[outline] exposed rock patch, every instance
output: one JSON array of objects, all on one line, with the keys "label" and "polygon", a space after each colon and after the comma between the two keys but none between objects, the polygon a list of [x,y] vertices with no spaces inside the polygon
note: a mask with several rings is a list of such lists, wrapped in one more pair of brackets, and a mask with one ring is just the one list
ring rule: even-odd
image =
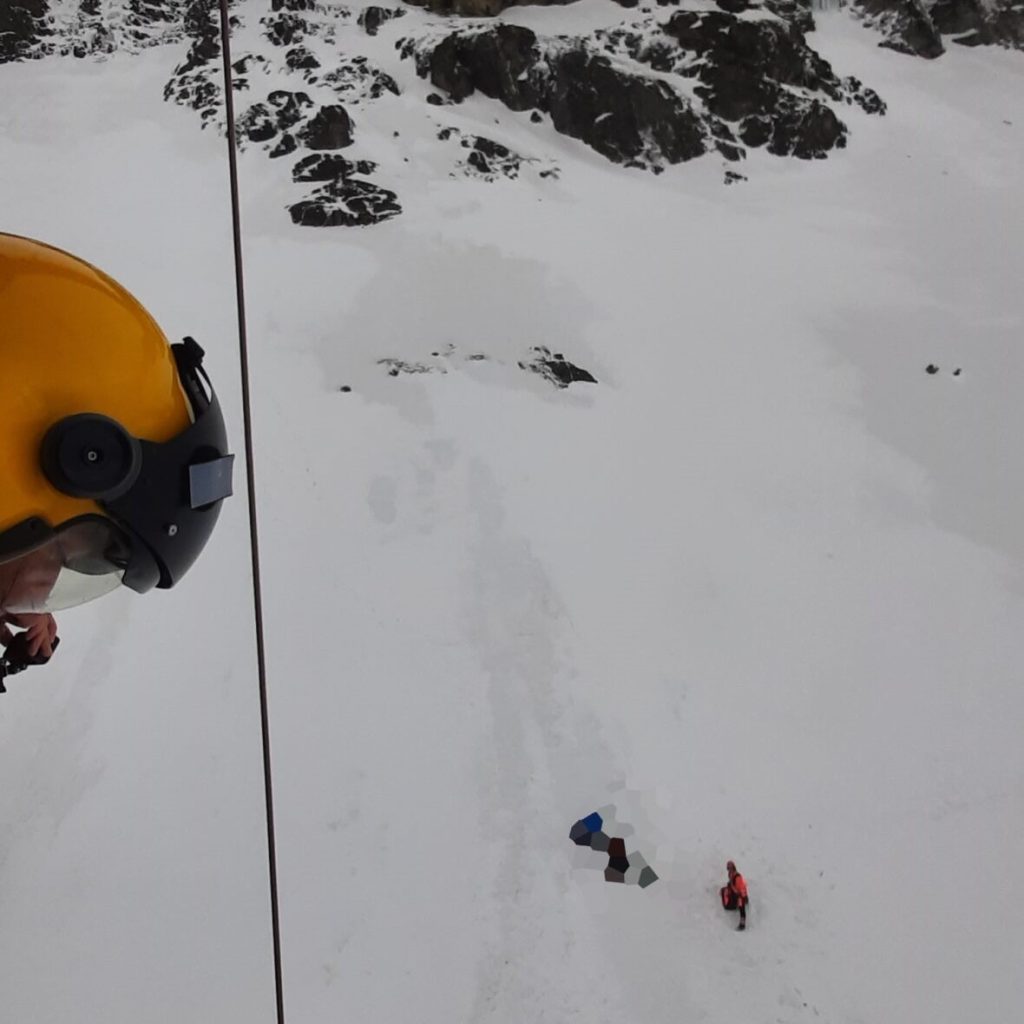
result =
[{"label": "exposed rock patch", "polygon": [[343,106],[336,104],[322,106],[317,112],[297,134],[306,147],[312,150],[335,150],[350,146],[353,141],[353,127],[351,119]]},{"label": "exposed rock patch", "polygon": [[945,50],[938,30],[922,0],[852,0],[853,9],[867,25],[881,32],[884,37],[880,45],[900,52],[930,59],[941,56]]},{"label": "exposed rock patch", "polygon": [[379,223],[401,213],[401,208],[396,193],[359,178],[342,177],[315,190],[308,198],[288,207],[293,223],[306,226],[324,227],[335,226],[366,226]]},{"label": "exposed rock patch", "polygon": [[186,37],[191,40],[185,61],[177,67],[171,79],[165,87],[164,98],[192,108],[198,112],[204,125],[219,116],[221,103],[220,32],[217,0],[190,0],[184,12],[183,23]]},{"label": "exposed rock patch", "polygon": [[558,178],[558,168],[554,163],[524,157],[500,143],[485,137],[463,132],[456,127],[445,127],[438,132],[437,138],[442,141],[457,141],[466,154],[456,166],[464,175],[494,182],[502,178],[517,179],[525,167],[535,167],[539,177]]},{"label": "exposed rock patch", "polygon": [[400,88],[392,77],[370,63],[365,57],[356,56],[349,58],[342,58],[335,67],[321,78],[322,83],[330,86],[348,102],[357,102],[378,99],[387,93],[399,96]]},{"label": "exposed rock patch", "polygon": [[367,160],[350,161],[343,157],[333,154],[315,154],[301,159],[295,164],[292,174],[293,182],[314,182],[331,181],[356,175],[370,175],[378,168],[374,162]]},{"label": "exposed rock patch", "polygon": [[426,8],[438,14],[472,17],[492,17],[511,7],[521,5],[548,6],[553,5],[566,5],[577,1],[575,0],[406,0],[409,4]]},{"label": "exposed rock patch", "polygon": [[[356,127],[345,104],[321,101],[325,95],[345,96],[346,103],[377,98],[385,92],[399,92],[393,80],[360,56],[342,58],[321,76],[321,58],[305,41],[316,39],[333,44],[336,21],[350,18],[349,10],[338,7],[324,8],[310,0],[271,0],[269,13],[259,21],[265,41],[260,51],[240,54],[232,66],[236,93],[245,93],[249,102],[236,111],[237,136],[241,146],[259,145],[273,159],[304,150],[318,154],[300,159],[293,170],[293,181],[321,183],[310,194],[286,207],[294,223],[309,226],[363,226],[380,222],[402,212],[396,194],[360,176],[377,170],[373,162],[326,156],[354,145]],[[197,109],[204,123],[221,124],[223,118],[217,0],[192,0],[184,20],[192,41],[185,60],[179,65],[165,91],[165,97]],[[308,83],[311,91],[274,88],[284,70]]]},{"label": "exposed rock patch", "polygon": [[46,21],[48,10],[47,0],[10,0],[0,6],[0,63],[21,60],[31,56],[50,31]]},{"label": "exposed rock patch", "polygon": [[419,73],[459,102],[477,90],[519,112],[537,108],[549,114],[557,131],[580,139],[609,159],[640,166],[673,163],[703,154],[707,148],[703,126],[687,101],[663,81],[624,71],[580,39],[566,43],[540,42],[533,32],[520,26],[502,25],[489,30],[451,33],[436,45],[406,50],[415,54]]},{"label": "exposed rock patch", "polygon": [[377,360],[377,364],[386,368],[389,376],[396,377],[402,374],[412,374],[447,373],[447,369],[441,365],[413,362],[389,357]]},{"label": "exposed rock patch", "polygon": [[285,133],[306,118],[307,112],[313,105],[311,98],[304,92],[290,92],[283,90],[276,90],[270,93],[266,103],[253,103],[237,120],[237,131],[240,139],[256,143],[268,142],[275,139],[281,133]]},{"label": "exposed rock patch", "polygon": [[587,371],[566,360],[562,353],[553,353],[548,347],[536,346],[531,349],[531,356],[517,365],[521,368],[538,374],[562,390],[575,382],[598,383],[595,377]]},{"label": "exposed rock patch", "polygon": [[371,6],[363,9],[358,17],[358,23],[368,35],[375,36],[385,23],[396,18],[403,17],[407,12],[400,8],[388,8],[376,6]]},{"label": "exposed rock patch", "polygon": [[[884,113],[885,106],[877,94],[854,79],[841,79],[808,44],[800,26],[809,23],[810,11],[796,0],[774,0],[770,9],[753,0],[724,0],[719,11],[665,10],[643,13],[636,21],[578,38],[543,39],[523,26],[471,27],[422,44],[407,40],[402,55],[415,57],[418,72],[457,103],[478,90],[517,111],[531,109],[548,113],[556,130],[579,139],[613,161],[653,169],[695,158],[715,148],[730,161],[742,158],[746,147],[763,146],[776,155],[817,158],[845,145],[848,131],[831,105],[856,103],[869,113]],[[785,20],[775,9],[792,14],[794,21]]]},{"label": "exposed rock patch", "polygon": [[0,0],[0,62],[55,55],[82,58],[107,55],[116,52],[137,53],[152,46],[180,42],[185,33],[183,21],[190,0],[120,0],[119,4],[104,0],[76,0],[59,4],[46,0]]},{"label": "exposed rock patch", "polygon": [[1017,0],[1006,0],[994,3],[983,0],[938,0],[931,6],[930,14],[937,29],[942,33],[951,35],[955,43],[968,46],[993,45],[1024,49],[1024,5]]}]

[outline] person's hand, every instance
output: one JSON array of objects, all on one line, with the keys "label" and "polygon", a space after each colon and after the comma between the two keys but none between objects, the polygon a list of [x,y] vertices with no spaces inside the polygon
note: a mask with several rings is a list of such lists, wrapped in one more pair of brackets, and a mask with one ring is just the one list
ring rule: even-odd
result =
[{"label": "person's hand", "polygon": [[[51,657],[53,653],[53,643],[57,635],[57,625],[53,615],[45,613],[21,613],[7,615],[6,620],[24,629],[26,633],[27,652],[30,657],[41,655],[47,658]],[[7,634],[2,640],[6,643],[10,638],[10,632],[3,626],[3,632]]]}]

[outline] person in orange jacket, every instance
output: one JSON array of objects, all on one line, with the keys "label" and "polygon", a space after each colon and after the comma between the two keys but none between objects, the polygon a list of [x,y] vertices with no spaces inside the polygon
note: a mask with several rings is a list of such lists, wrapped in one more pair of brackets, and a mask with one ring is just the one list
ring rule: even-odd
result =
[{"label": "person in orange jacket", "polygon": [[741,874],[737,871],[735,863],[731,860],[727,862],[728,882],[720,891],[723,908],[729,910],[739,910],[740,920],[737,930],[745,930],[746,924],[746,910],[749,898],[746,882]]}]

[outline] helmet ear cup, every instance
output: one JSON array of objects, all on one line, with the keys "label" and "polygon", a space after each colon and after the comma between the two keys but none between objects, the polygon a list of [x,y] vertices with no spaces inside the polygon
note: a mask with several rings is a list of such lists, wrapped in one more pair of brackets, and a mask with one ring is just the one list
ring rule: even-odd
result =
[{"label": "helmet ear cup", "polygon": [[140,443],[116,421],[100,414],[84,413],[61,419],[49,429],[42,442],[41,457],[43,471],[53,486],[65,494],[81,498],[110,501],[124,495],[135,482],[141,469],[142,456]]}]

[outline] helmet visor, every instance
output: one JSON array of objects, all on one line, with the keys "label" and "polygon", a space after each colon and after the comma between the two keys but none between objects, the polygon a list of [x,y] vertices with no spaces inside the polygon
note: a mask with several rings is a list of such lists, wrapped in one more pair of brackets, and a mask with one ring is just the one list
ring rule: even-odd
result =
[{"label": "helmet visor", "polygon": [[115,589],[121,582],[129,561],[130,547],[122,532],[109,520],[96,516],[73,520],[54,531],[40,544],[22,553],[0,561],[0,611],[12,613],[53,612],[83,604]]}]

